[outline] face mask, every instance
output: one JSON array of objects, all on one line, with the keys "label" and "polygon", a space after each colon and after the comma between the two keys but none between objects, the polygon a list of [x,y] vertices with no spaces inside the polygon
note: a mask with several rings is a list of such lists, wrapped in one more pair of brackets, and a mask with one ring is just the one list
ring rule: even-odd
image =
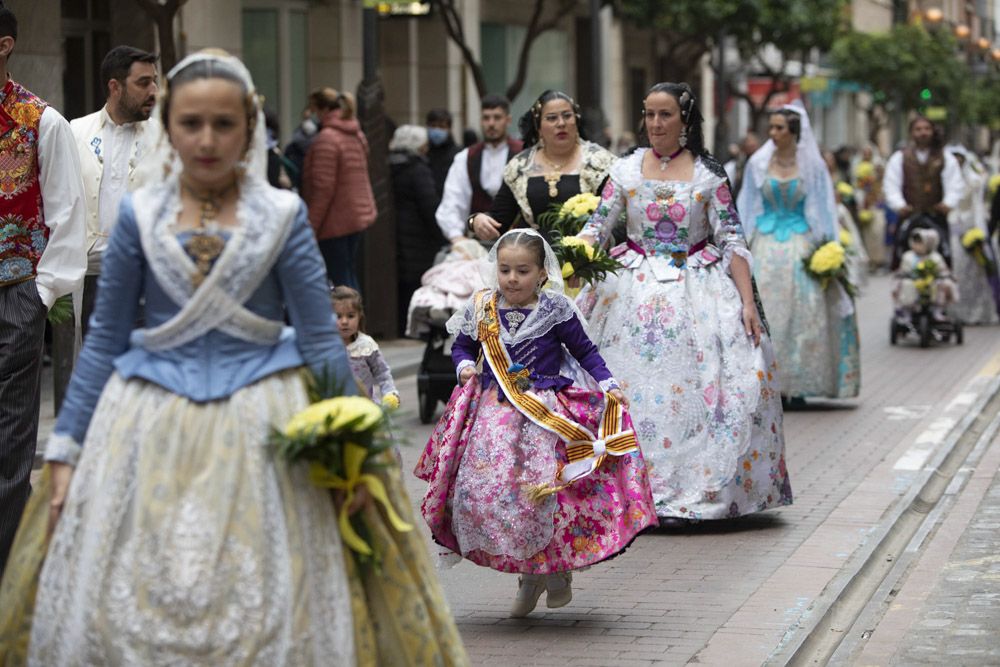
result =
[{"label": "face mask", "polygon": [[427,129],[428,133],[428,139],[430,144],[436,146],[442,145],[446,142],[449,135],[448,130],[441,128],[431,127]]},{"label": "face mask", "polygon": [[301,124],[301,128],[306,135],[310,136],[314,134],[318,131],[318,123],[312,116],[303,120]]}]

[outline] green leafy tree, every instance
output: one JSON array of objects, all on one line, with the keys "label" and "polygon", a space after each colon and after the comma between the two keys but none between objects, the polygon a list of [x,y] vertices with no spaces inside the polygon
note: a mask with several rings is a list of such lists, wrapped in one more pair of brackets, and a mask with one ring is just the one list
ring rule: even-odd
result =
[{"label": "green leafy tree", "polygon": [[896,25],[891,31],[884,33],[867,33],[853,32],[843,35],[833,45],[831,59],[840,77],[864,85],[871,94],[872,103],[865,108],[873,125],[872,136],[876,135],[882,124],[880,120],[892,113],[923,109],[929,106],[943,106],[960,111],[965,106],[960,102],[967,97],[970,84],[968,67],[956,55],[957,44],[952,36],[945,31],[928,31],[922,25]]}]

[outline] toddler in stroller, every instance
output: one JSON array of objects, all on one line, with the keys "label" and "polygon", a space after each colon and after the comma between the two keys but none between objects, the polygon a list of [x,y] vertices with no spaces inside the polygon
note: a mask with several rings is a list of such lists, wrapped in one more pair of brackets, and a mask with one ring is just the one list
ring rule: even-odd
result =
[{"label": "toddler in stroller", "polygon": [[422,423],[431,423],[438,402],[447,402],[457,383],[451,356],[451,344],[454,338],[446,331],[445,324],[456,309],[463,307],[472,294],[486,286],[480,272],[480,259],[487,253],[477,241],[466,239],[453,244],[421,278],[422,286],[415,291],[411,299],[408,310],[407,337],[425,339],[426,346],[417,375],[418,409]]},{"label": "toddler in stroller", "polygon": [[948,315],[947,308],[959,299],[958,289],[943,255],[938,250],[940,235],[936,229],[929,227],[910,228],[907,241],[909,249],[902,254],[892,293],[894,309],[894,315],[891,322],[891,343],[895,345],[900,335],[914,334],[919,338],[921,347],[927,347],[932,340],[946,341],[953,335],[957,343],[962,344],[962,326],[960,321]]}]

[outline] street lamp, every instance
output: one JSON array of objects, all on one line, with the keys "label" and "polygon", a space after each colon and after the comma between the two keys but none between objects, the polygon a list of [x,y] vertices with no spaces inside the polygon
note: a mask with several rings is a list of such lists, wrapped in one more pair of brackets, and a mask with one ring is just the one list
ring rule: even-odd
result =
[{"label": "street lamp", "polygon": [[990,41],[985,37],[981,37],[977,40],[976,44],[981,51],[988,51],[990,48]]},{"label": "street lamp", "polygon": [[924,18],[931,27],[935,27],[943,22],[944,15],[941,9],[936,7],[927,9],[924,13]]},{"label": "street lamp", "polygon": [[969,39],[971,34],[971,30],[968,25],[961,24],[954,27],[954,35],[959,41],[964,42]]}]

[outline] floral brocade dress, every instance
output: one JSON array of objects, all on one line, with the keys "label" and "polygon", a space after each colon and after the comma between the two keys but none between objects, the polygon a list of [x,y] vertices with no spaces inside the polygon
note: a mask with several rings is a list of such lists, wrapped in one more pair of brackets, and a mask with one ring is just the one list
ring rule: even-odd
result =
[{"label": "floral brocade dress", "polygon": [[853,308],[845,314],[846,298],[834,280],[825,288],[806,272],[803,260],[809,257],[814,245],[810,235],[811,228],[805,214],[806,194],[799,178],[784,179],[768,176],[761,184],[763,211],[757,219],[750,245],[756,261],[754,273],[768,320],[769,328],[780,370],[781,394],[787,397],[813,397],[850,398],[858,395],[860,387],[860,365],[857,322]]},{"label": "floral brocade dress", "polygon": [[691,182],[647,180],[642,175],[643,148],[613,167],[597,211],[583,231],[606,241],[623,211],[627,216],[627,241],[611,251],[626,268],[592,289],[585,289],[578,299],[590,319],[590,329],[603,356],[631,402],[631,412],[647,463],[658,517],[717,519],[736,517],[793,502],[784,456],[782,415],[776,370],[769,339],[764,335],[758,348],[746,334],[742,321],[742,301],[728,270],[734,253],[751,260],[725,177],[715,173],[697,158]]},{"label": "floral brocade dress", "polygon": [[[528,490],[554,480],[568,460],[564,441],[525,416],[505,396],[485,361],[480,375],[456,389],[417,466],[416,475],[429,483],[421,509],[436,542],[474,562],[502,572],[545,574],[573,570],[598,563],[623,551],[642,530],[656,523],[642,452],[608,457],[592,474],[539,501]],[[570,355],[604,387],[617,387],[565,295],[543,292],[535,309],[498,309],[502,342],[512,359],[531,370],[532,390],[549,409],[595,432],[604,410],[603,393],[574,385],[561,371]],[[460,371],[474,362],[481,345],[474,337],[477,310],[471,305],[457,316],[462,324],[451,353]]]}]

